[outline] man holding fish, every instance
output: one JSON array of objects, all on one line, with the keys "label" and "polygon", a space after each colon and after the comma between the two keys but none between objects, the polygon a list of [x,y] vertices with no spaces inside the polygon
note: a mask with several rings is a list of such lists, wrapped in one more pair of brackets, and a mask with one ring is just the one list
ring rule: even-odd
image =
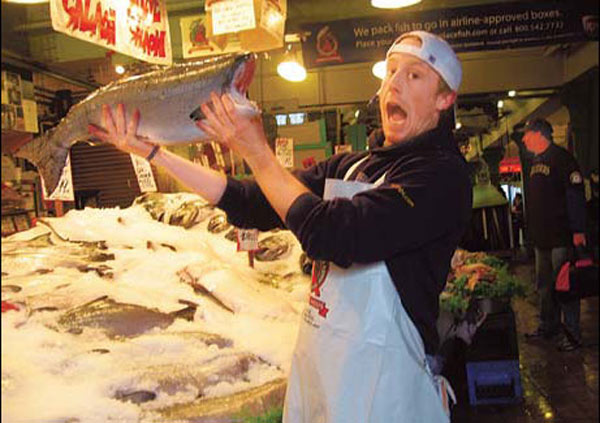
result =
[{"label": "man holding fish", "polygon": [[307,254],[314,259],[311,294],[302,319],[289,377],[284,412],[284,422],[449,422],[448,382],[431,371],[431,359],[440,344],[436,329],[439,295],[444,287],[452,255],[470,219],[472,195],[467,166],[453,138],[449,114],[462,78],[461,63],[445,40],[427,32],[417,31],[401,35],[389,48],[386,58],[387,72],[378,91],[385,144],[368,152],[341,153],[306,170],[291,173],[280,165],[268,145],[259,114],[242,113],[231,95],[212,93],[210,101],[200,105],[203,118],[196,123],[200,130],[239,153],[252,169],[253,178],[240,181],[188,161],[136,135],[141,116],[136,109],[128,119],[122,103],[114,110],[103,106],[103,128],[90,127],[91,134],[125,151],[142,156],[162,167],[207,200],[226,211],[229,221],[239,227],[254,227],[262,230],[285,226],[297,236]]}]

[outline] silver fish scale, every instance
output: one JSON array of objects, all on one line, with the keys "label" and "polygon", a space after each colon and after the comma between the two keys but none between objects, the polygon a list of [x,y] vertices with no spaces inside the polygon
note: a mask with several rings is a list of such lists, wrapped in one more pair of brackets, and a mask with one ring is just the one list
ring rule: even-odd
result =
[{"label": "silver fish scale", "polygon": [[31,141],[17,151],[15,155],[29,160],[36,166],[44,179],[46,189],[52,192],[57,186],[70,146],[79,141],[89,139],[88,124],[102,126],[102,105],[123,103],[130,114],[136,108],[140,110],[141,116],[137,134],[163,145],[201,142],[209,137],[197,127],[191,115],[202,103],[209,102],[211,90],[221,94],[227,91],[232,93],[241,112],[256,115],[258,111],[233,85],[236,73],[242,70],[253,56],[244,56],[228,56],[196,62],[182,64],[136,76],[124,78],[99,89],[74,106],[56,127]]}]

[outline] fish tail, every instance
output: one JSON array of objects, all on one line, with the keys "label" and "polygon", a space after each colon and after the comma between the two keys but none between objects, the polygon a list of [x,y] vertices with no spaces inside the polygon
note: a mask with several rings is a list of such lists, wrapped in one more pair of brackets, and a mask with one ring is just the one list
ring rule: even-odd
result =
[{"label": "fish tail", "polygon": [[40,136],[35,138],[17,150],[13,155],[26,159],[36,166],[38,171],[43,179],[46,190],[46,196],[50,195],[56,188],[60,179],[69,151],[69,146],[64,144],[64,138],[54,130],[50,130]]},{"label": "fish tail", "polygon": [[175,311],[171,313],[169,313],[172,317],[176,318],[180,318],[184,319],[188,321],[192,321],[194,320],[194,316],[197,308],[197,304],[190,302],[186,302],[188,306],[180,310]]}]

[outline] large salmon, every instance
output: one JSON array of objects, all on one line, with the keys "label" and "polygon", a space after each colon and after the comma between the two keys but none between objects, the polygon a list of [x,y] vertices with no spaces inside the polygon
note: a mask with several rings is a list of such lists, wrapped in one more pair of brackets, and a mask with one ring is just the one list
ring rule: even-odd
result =
[{"label": "large salmon", "polygon": [[99,89],[71,108],[65,117],[55,127],[29,142],[15,152],[16,156],[24,158],[36,165],[44,181],[47,194],[52,193],[58,184],[70,147],[78,141],[89,140],[88,124],[102,125],[102,105],[124,103],[129,114],[136,108],[142,113],[137,135],[145,137],[164,145],[201,142],[209,137],[195,125],[195,121],[204,118],[199,105],[210,100],[210,93],[213,91],[219,94],[230,93],[238,108],[248,114],[258,114],[258,110],[254,104],[246,99],[246,93],[254,75],[255,61],[254,54],[235,56],[225,56],[199,61],[176,64],[168,68],[156,70],[143,74],[122,78]]}]

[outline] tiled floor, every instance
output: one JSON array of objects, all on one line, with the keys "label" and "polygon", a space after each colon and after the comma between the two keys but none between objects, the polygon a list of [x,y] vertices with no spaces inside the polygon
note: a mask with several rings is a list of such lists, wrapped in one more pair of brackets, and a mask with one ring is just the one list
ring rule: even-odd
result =
[{"label": "tiled floor", "polygon": [[[459,403],[453,408],[452,423],[591,423],[599,421],[598,400],[598,297],[582,300],[581,313],[581,325],[584,342],[584,348],[571,352],[558,352],[553,341],[527,340],[523,334],[534,330],[538,323],[538,310],[536,304],[536,293],[525,298],[512,301],[516,319],[520,373],[523,390],[523,397],[520,403],[489,406],[471,406],[468,401],[465,375],[455,370],[458,366],[448,375],[459,399]],[[513,271],[530,284],[533,278],[533,267],[531,262],[513,265]],[[452,356],[454,363],[460,363],[460,354]]]}]

